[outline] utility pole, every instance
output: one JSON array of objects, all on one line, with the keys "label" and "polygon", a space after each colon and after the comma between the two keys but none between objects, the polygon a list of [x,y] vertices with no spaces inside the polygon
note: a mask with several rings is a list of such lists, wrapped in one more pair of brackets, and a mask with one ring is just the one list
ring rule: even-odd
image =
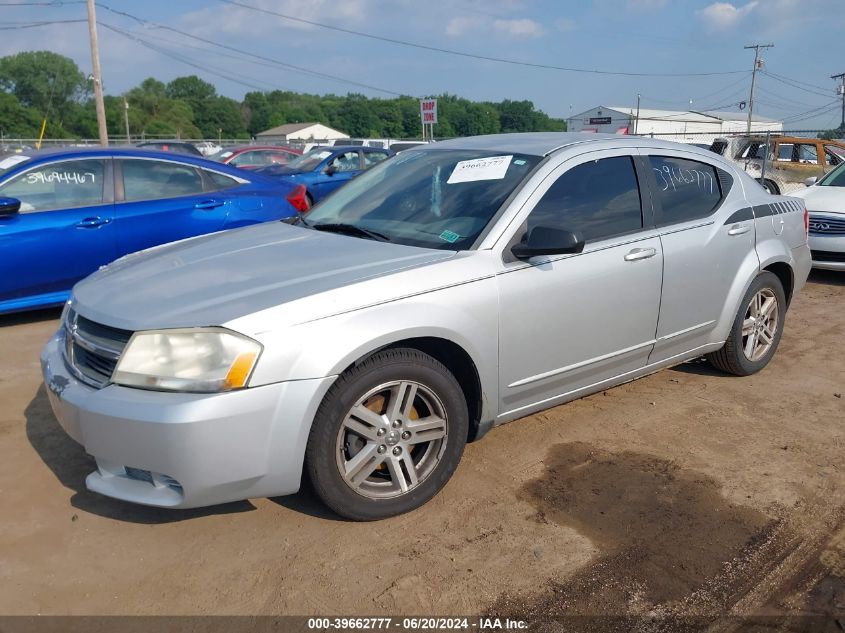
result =
[{"label": "utility pole", "polygon": [[124,102],[124,117],[127,143],[131,145],[131,140],[129,122],[128,114],[129,105],[127,100],[125,96],[123,100]]},{"label": "utility pole", "polygon": [[845,73],[842,74],[831,76],[831,79],[842,79],[842,84],[838,87],[839,92],[842,97],[842,116],[841,120],[840,129],[845,129]]},{"label": "utility pole", "polygon": [[760,59],[760,49],[765,49],[774,47],[773,44],[756,44],[743,47],[746,49],[755,49],[755,58],[752,73],[752,78],[750,95],[748,104],[749,108],[747,123],[747,134],[751,134],[751,128],[753,111],[755,83],[757,70],[762,67],[762,62]]},{"label": "utility pole", "polygon": [[98,123],[99,136],[100,144],[104,147],[108,147],[108,136],[105,113],[102,84],[102,79],[100,65],[94,0],[87,0],[88,20],[90,43],[91,48],[95,103]]}]

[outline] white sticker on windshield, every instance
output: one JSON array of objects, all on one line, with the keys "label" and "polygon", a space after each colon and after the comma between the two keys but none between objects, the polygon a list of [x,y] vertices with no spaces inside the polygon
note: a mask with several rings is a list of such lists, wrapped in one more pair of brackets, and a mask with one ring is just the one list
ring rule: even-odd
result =
[{"label": "white sticker on windshield", "polygon": [[22,162],[29,160],[30,158],[29,156],[19,155],[12,155],[0,160],[0,169],[5,170],[10,168]]},{"label": "white sticker on windshield", "polygon": [[328,151],[320,151],[316,156],[318,159],[322,160],[330,156],[332,152]]},{"label": "white sticker on windshield", "polygon": [[508,154],[507,156],[499,156],[460,161],[456,165],[446,183],[449,184],[487,180],[503,179],[513,156]]}]

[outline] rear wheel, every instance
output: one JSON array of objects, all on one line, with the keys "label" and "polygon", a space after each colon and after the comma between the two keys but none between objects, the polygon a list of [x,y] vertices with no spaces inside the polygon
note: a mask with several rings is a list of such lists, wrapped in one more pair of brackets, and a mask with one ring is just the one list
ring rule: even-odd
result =
[{"label": "rear wheel", "polygon": [[767,192],[773,195],[780,195],[780,190],[776,183],[770,180],[766,179],[760,183]]},{"label": "rear wheel", "polygon": [[781,339],[786,307],[785,294],[781,283],[777,276],[769,272],[764,272],[755,279],[746,294],[731,329],[730,334],[723,348],[708,355],[708,360],[717,368],[728,373],[744,376],[756,373],[766,366],[773,356]]},{"label": "rear wheel", "polygon": [[423,505],[444,486],[456,469],[465,445],[468,431],[468,412],[462,390],[450,371],[434,358],[414,349],[383,350],[342,375],[331,388],[315,417],[306,451],[307,473],[316,492],[325,503],[341,516],[356,520],[374,520],[406,512]]}]

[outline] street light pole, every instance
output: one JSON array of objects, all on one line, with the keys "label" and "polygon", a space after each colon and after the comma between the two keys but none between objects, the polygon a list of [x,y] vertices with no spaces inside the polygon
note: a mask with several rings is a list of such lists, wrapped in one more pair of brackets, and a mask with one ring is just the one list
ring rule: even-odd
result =
[{"label": "street light pole", "polygon": [[123,102],[124,100],[124,117],[127,143],[131,145],[131,140],[129,122],[128,114],[129,106],[127,99],[124,97]]},{"label": "street light pole", "polygon": [[751,128],[753,111],[756,74],[757,71],[761,65],[760,54],[760,49],[773,48],[774,44],[756,44],[743,47],[746,49],[755,49],[755,58],[752,73],[752,78],[750,95],[748,104],[749,108],[747,123],[747,134],[751,134]]},{"label": "street light pole", "polygon": [[90,43],[91,48],[95,103],[98,124],[99,138],[101,146],[108,147],[108,136],[103,96],[102,81],[98,45],[94,0],[87,0],[88,20]]}]

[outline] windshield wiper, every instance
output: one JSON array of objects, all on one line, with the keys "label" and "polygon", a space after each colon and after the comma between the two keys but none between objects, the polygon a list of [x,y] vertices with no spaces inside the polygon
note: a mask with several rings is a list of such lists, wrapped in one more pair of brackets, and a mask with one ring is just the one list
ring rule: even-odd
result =
[{"label": "windshield wiper", "polygon": [[383,234],[351,224],[343,223],[323,223],[310,225],[312,229],[323,231],[341,233],[358,236],[385,242],[391,242],[390,238]]}]

